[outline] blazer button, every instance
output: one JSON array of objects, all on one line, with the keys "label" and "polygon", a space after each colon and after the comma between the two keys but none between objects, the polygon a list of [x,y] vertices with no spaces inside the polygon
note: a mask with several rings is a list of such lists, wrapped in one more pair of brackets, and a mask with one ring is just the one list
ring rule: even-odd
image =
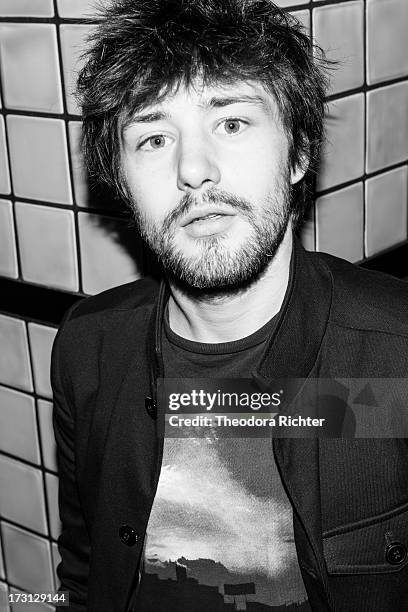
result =
[{"label": "blazer button", "polygon": [[128,546],[133,546],[137,543],[138,539],[138,534],[132,526],[128,525],[122,525],[119,529],[119,537],[122,543]]},{"label": "blazer button", "polygon": [[386,548],[386,561],[392,565],[398,565],[404,562],[407,556],[407,549],[405,545],[399,542],[391,542]]},{"label": "blazer button", "polygon": [[147,414],[154,420],[158,419],[157,418],[157,408],[156,404],[151,397],[146,397],[145,400],[145,407]]}]

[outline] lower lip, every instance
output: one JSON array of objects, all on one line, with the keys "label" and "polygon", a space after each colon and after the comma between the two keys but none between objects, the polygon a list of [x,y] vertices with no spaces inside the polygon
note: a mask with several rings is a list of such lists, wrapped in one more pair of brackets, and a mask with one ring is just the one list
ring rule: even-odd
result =
[{"label": "lower lip", "polygon": [[232,224],[235,217],[234,215],[220,215],[218,216],[194,221],[185,226],[184,229],[189,236],[193,238],[202,238],[225,232],[229,229]]}]

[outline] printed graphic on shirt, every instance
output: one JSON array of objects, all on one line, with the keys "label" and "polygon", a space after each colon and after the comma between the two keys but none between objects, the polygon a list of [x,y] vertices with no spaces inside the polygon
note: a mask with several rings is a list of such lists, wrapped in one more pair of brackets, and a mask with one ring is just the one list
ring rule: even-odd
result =
[{"label": "printed graphic on shirt", "polygon": [[190,439],[165,439],[163,462],[157,491],[148,525],[145,547],[145,567],[141,587],[142,609],[171,612],[231,610],[305,612],[310,610],[297,559],[293,536],[292,510],[281,483],[273,457],[270,439]]}]

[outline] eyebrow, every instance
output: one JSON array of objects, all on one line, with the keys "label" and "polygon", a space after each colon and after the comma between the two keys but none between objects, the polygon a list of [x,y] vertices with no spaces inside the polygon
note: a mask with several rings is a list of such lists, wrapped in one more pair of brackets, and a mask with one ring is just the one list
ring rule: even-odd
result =
[{"label": "eyebrow", "polygon": [[217,96],[213,97],[207,102],[205,102],[203,106],[210,108],[221,108],[229,105],[241,103],[248,103],[257,105],[265,108],[268,106],[266,101],[263,97],[256,95],[238,95],[236,96]]},{"label": "eyebrow", "polygon": [[139,113],[132,116],[129,122],[126,127],[134,123],[148,123],[165,119],[169,119],[170,118],[169,114],[162,111],[152,111],[154,112],[143,113]]},{"label": "eyebrow", "polygon": [[[267,102],[263,97],[255,95],[239,95],[235,96],[214,96],[200,105],[206,110],[213,108],[222,108],[230,105],[242,103],[248,103],[256,105],[268,110],[269,108]],[[135,113],[123,127],[123,131],[135,123],[150,123],[162,120],[170,120],[170,115],[164,111],[156,110],[158,111]]]}]

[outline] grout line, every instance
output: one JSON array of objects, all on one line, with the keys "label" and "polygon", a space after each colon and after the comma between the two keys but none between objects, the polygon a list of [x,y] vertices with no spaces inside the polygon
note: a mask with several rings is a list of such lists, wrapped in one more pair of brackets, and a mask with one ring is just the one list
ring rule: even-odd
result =
[{"label": "grout line", "polygon": [[[68,118],[66,91],[66,84],[64,78],[60,24],[57,24],[57,35],[58,59],[60,69],[62,93],[63,97],[64,117],[68,163],[68,167],[71,186],[71,195],[74,208],[73,212],[74,218],[75,252],[75,260],[77,271],[78,291],[83,293],[82,266],[81,249],[78,213],[76,201],[73,169],[72,150],[69,131]],[[56,0],[54,0],[54,6],[55,12],[57,15],[57,7]]]},{"label": "grout line", "polygon": [[367,69],[368,53],[368,47],[367,10],[367,2],[364,0],[363,11],[363,59],[365,92],[364,95],[364,126],[363,124],[364,134],[363,148],[364,154],[364,171],[363,192],[363,234],[362,238],[363,242],[362,248],[363,258],[367,257],[367,204],[366,200],[367,194],[367,187],[366,183],[368,178],[367,170],[368,134],[368,119],[367,80],[368,73]]},{"label": "grout line", "polygon": [[[37,200],[33,198],[21,197],[15,197],[14,199],[19,202],[30,204],[34,206],[44,206],[62,210],[83,212],[100,215],[107,216],[117,220],[122,220],[127,221],[129,218],[129,214],[126,209],[95,207],[73,204],[65,204],[57,202],[52,202],[48,200]],[[4,194],[0,193],[0,199],[2,200],[11,201],[11,194]]]},{"label": "grout line", "polygon": [[52,0],[53,7],[54,11],[54,18],[58,24],[61,18],[60,17],[58,7],[58,1],[56,0]]},{"label": "grout line", "polygon": [[[23,321],[27,323],[34,323],[48,327],[58,330],[59,326],[57,324],[49,323],[45,323],[41,320],[35,320],[34,318],[21,315],[17,313],[11,313],[4,310],[0,310],[0,316],[4,315],[16,319]],[[0,387],[5,386],[11,389],[13,389],[22,393],[34,393],[32,392],[28,392],[21,388],[15,387],[6,383],[0,382]],[[37,398],[51,401],[49,397],[40,395],[39,394]],[[25,286],[29,286],[29,283],[21,283]]]},{"label": "grout line", "polygon": [[25,332],[26,332],[27,346],[29,357],[29,365],[30,369],[31,379],[33,390],[32,395],[36,394],[36,388],[34,370],[34,362],[33,353],[32,349],[30,336],[29,331],[29,321],[25,320],[24,324]]},{"label": "grout line", "polygon": [[[4,106],[0,109],[0,113],[4,116],[21,116],[30,118],[53,119],[59,119],[74,120],[81,121],[81,115],[71,114],[65,110],[60,113],[56,113],[44,111],[36,110],[29,110],[10,107]],[[61,79],[63,79],[63,75],[61,73]]]},{"label": "grout line", "polygon": [[40,468],[42,476],[43,489],[42,493],[43,497],[45,514],[47,531],[50,538],[52,533],[51,526],[51,517],[49,505],[48,492],[48,488],[46,480],[45,464],[44,457],[42,442],[39,412],[38,400],[35,398],[34,405],[35,415],[37,434],[37,440],[39,448],[40,454]]}]

